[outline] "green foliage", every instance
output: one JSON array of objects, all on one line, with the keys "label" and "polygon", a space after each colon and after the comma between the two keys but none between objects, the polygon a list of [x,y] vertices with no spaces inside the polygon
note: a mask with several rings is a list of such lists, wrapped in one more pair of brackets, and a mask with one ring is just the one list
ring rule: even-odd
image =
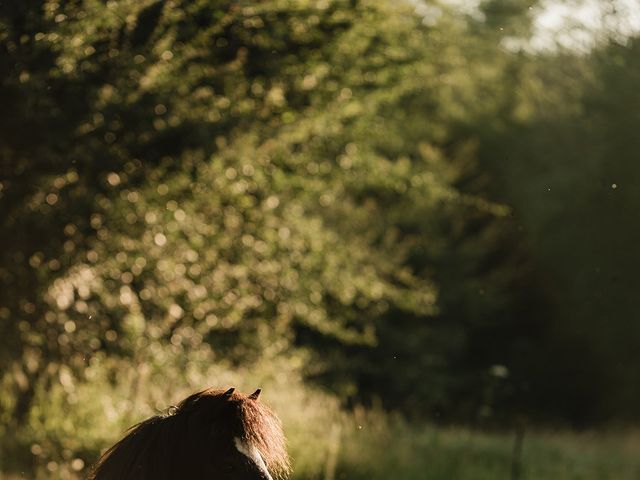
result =
[{"label": "green foliage", "polygon": [[608,43],[586,56],[567,53],[519,58],[514,67],[516,81],[511,84],[515,93],[497,121],[483,133],[481,160],[499,180],[500,195],[514,210],[527,235],[529,247],[536,261],[538,274],[546,285],[547,319],[539,351],[548,353],[531,361],[532,395],[548,412],[559,407],[575,422],[608,419],[623,415],[637,418],[637,327],[631,319],[635,317],[634,292],[638,286],[635,250],[639,232],[635,223],[628,220],[640,200],[633,186],[640,173],[634,159],[638,145],[635,113],[638,97],[635,85],[638,76],[637,39],[629,39],[628,44]]},{"label": "green foliage", "polygon": [[[481,215],[489,222],[505,209],[455,187],[474,151],[455,147],[447,159],[452,125],[461,114],[461,103],[472,104],[467,76],[452,70],[464,61],[465,40],[454,42],[447,30],[464,32],[464,25],[445,16],[437,30],[424,25],[409,5],[373,1],[345,2],[270,1],[253,6],[204,2],[87,2],[75,3],[11,4],[2,14],[3,82],[2,97],[10,113],[2,122],[9,134],[3,141],[2,230],[14,233],[2,239],[2,335],[10,348],[2,351],[4,394],[2,423],[21,426],[43,400],[40,396],[63,378],[92,383],[87,374],[94,358],[103,356],[116,365],[153,363],[164,355],[208,355],[209,361],[245,364],[304,348],[315,354],[306,374],[327,379],[329,386],[376,395],[380,389],[351,375],[344,383],[336,377],[344,368],[341,353],[358,347],[369,365],[387,351],[376,348],[398,320],[405,322],[404,333],[420,327],[438,310],[432,259],[442,257],[449,247],[447,224],[464,224],[466,216]],[[417,343],[408,354],[445,364],[448,350],[461,348],[445,341],[440,355]],[[401,379],[395,389],[410,396],[413,380]],[[418,263],[416,252],[429,242],[435,249]],[[380,380],[394,381],[393,369],[385,369]],[[420,400],[429,390],[420,390],[410,401]],[[62,436],[65,424],[53,428]]]}]

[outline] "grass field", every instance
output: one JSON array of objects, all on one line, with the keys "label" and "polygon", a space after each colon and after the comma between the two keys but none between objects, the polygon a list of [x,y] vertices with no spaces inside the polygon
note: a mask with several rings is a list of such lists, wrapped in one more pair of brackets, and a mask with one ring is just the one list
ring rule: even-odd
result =
[{"label": "grass field", "polygon": [[[313,426],[313,434],[303,435],[301,431],[291,439],[290,447],[294,462],[293,480],[374,480],[378,479],[425,480],[512,480],[513,435],[479,432],[463,429],[409,426],[398,420],[381,419],[378,413],[358,419],[346,416],[325,425],[326,429]],[[603,433],[531,432],[524,437],[521,480],[637,480],[640,476],[640,433]],[[44,466],[35,474],[37,479],[82,479],[81,472],[75,474],[70,461],[69,465],[60,464],[53,470]],[[0,474],[0,479],[32,478],[32,474]],[[316,437],[317,433],[324,433],[324,437]]]},{"label": "grass field", "polygon": [[[346,437],[337,461],[336,478],[355,479],[382,479],[397,478],[407,480],[419,479],[442,480],[462,479],[467,480],[488,480],[511,479],[513,437],[506,434],[491,434],[454,429],[440,430],[426,428],[412,431],[402,429],[395,435],[387,433],[365,439],[367,432],[361,432]],[[536,433],[524,438],[520,479],[537,480],[620,480],[640,478],[640,438],[636,435],[609,435],[553,433]],[[311,478],[300,471],[298,478]]]},{"label": "grass field", "polygon": [[[305,394],[292,402],[301,410],[294,411],[281,407],[295,467],[293,480],[313,479],[318,480],[513,480],[512,468],[515,432],[484,432],[467,428],[439,427],[433,425],[409,423],[400,417],[362,409],[350,414],[341,413],[334,400],[300,390]],[[524,435],[520,458],[520,480],[640,480],[640,430],[618,430],[581,432],[538,430],[531,427]]]},{"label": "grass field", "polygon": [[[515,434],[511,432],[484,432],[462,427],[456,428],[410,423],[400,417],[375,410],[360,409],[350,413],[343,413],[336,398],[311,388],[291,375],[280,375],[276,378],[256,378],[242,373],[237,376],[217,375],[222,385],[234,385],[247,392],[254,385],[266,386],[264,398],[283,419],[294,467],[293,480],[513,480],[512,468]],[[12,458],[0,458],[0,480],[33,479],[51,479],[72,480],[83,478],[89,464],[99,455],[98,450],[108,446],[118,439],[126,427],[153,413],[153,395],[158,394],[160,407],[168,399],[179,400],[189,389],[169,395],[161,389],[172,385],[152,382],[142,390],[146,395],[130,413],[109,412],[110,405],[94,401],[108,397],[102,390],[78,389],[77,393],[86,409],[67,410],[52,392],[47,392],[49,402],[43,405],[41,414],[33,419],[27,438],[12,437],[6,429],[2,441],[12,440],[18,445]],[[531,428],[525,433],[521,455],[521,480],[640,480],[640,430],[623,430],[594,432],[544,431]],[[113,398],[126,398],[124,392],[110,391]],[[2,473],[10,465],[12,472]],[[204,384],[203,379],[197,379],[197,384]]]},{"label": "grass field", "polygon": [[[415,480],[508,480],[514,478],[512,472],[514,436],[508,433],[488,433],[459,428],[438,428],[430,426],[410,426],[399,420],[385,421],[375,414],[359,421],[351,418],[340,426],[329,429],[327,437],[335,442],[324,446],[323,455],[318,454],[313,461],[306,459],[309,453],[298,445],[292,445],[298,458],[298,466],[293,479],[360,480],[390,479]],[[523,439],[520,480],[636,480],[640,478],[640,435],[636,433],[610,433],[528,432]]]}]

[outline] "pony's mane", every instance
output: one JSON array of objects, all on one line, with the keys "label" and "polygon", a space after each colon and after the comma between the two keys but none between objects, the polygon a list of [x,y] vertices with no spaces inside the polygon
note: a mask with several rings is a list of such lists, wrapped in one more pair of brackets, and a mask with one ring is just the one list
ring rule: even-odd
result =
[{"label": "pony's mane", "polygon": [[234,407],[224,411],[233,412],[234,419],[223,419],[212,417],[212,426],[219,422],[232,422],[238,429],[243,440],[258,449],[270,473],[276,478],[282,478],[290,472],[290,463],[286,448],[286,443],[280,420],[265,404],[242,393],[208,389],[193,394],[185,399],[176,406],[169,408],[165,414],[154,416],[130,428],[125,437],[106,451],[91,470],[87,480],[134,479],[159,479],[172,478],[167,464],[163,465],[171,456],[189,454],[183,451],[186,446],[175,439],[183,438],[187,431],[189,415],[207,412],[217,412],[226,402]]}]

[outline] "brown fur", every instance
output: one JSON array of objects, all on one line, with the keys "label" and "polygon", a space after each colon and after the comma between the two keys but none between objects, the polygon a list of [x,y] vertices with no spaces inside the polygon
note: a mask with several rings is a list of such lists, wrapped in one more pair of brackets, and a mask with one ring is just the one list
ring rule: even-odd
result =
[{"label": "brown fur", "polygon": [[105,452],[90,472],[87,480],[165,480],[199,478],[203,475],[205,462],[216,461],[208,447],[211,443],[211,431],[216,432],[229,440],[237,436],[258,449],[272,475],[276,478],[284,478],[291,470],[281,423],[276,415],[260,401],[238,392],[229,393],[222,390],[207,389],[187,397],[176,407],[172,407],[167,414],[152,417],[131,428],[125,437]]}]

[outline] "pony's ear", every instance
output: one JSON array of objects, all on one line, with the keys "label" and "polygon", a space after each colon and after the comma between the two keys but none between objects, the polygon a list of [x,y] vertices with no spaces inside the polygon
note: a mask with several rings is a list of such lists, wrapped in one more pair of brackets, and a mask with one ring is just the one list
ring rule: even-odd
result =
[{"label": "pony's ear", "polygon": [[228,397],[232,395],[234,393],[235,389],[234,387],[230,387],[226,392],[225,391],[223,395]]},{"label": "pony's ear", "polygon": [[253,400],[257,400],[261,392],[261,390],[259,387],[255,392],[250,395],[249,394],[249,398]]}]

